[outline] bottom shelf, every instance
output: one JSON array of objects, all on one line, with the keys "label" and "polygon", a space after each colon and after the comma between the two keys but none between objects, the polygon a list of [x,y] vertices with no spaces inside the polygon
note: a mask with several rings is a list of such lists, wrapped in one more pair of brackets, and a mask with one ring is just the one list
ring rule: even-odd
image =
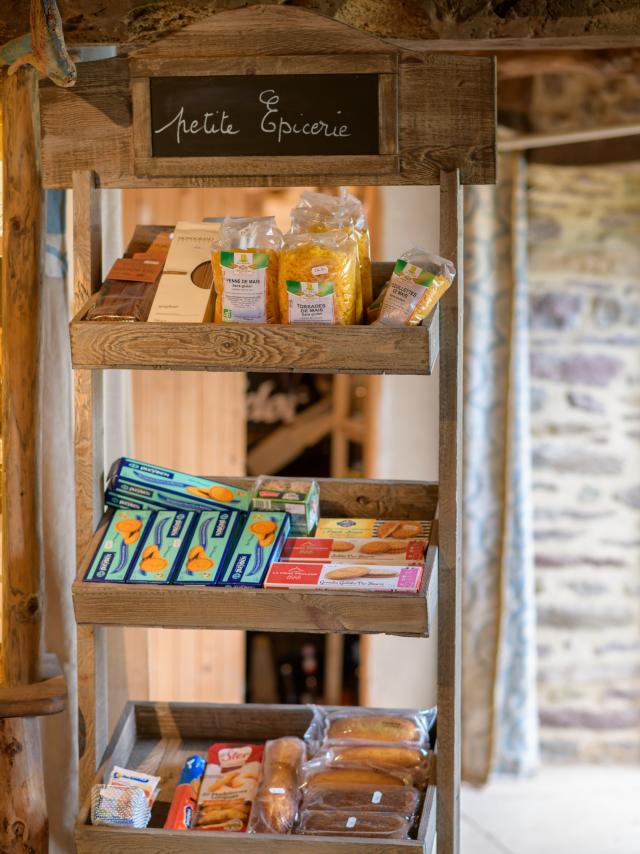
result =
[{"label": "bottom shelf", "polygon": [[184,852],[223,854],[270,854],[277,852],[317,854],[338,851],[345,854],[431,854],[435,829],[435,785],[427,788],[416,838],[409,840],[379,840],[342,837],[315,837],[163,830],[162,826],[184,761],[196,752],[204,753],[212,742],[231,740],[263,741],[287,735],[303,736],[312,719],[310,708],[304,706],[222,705],[141,702],[128,704],[114,733],[94,782],[99,784],[115,764],[162,776],[161,790],[154,808],[150,828],[143,830],[91,826],[90,821],[90,801],[85,801],[75,831],[77,854],[94,854],[98,852],[180,854]]}]

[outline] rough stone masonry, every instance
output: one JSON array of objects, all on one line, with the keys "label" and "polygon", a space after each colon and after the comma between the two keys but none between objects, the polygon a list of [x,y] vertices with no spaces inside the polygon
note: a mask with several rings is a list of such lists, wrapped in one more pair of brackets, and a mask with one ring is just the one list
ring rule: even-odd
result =
[{"label": "rough stone masonry", "polygon": [[539,698],[543,757],[556,761],[640,761],[640,163],[578,168],[531,165],[529,172],[529,253],[535,537],[539,658]]}]

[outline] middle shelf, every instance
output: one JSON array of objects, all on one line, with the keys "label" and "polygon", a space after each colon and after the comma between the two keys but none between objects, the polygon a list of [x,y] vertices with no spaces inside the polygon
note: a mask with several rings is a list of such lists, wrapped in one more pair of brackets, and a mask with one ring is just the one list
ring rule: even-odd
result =
[{"label": "middle shelf", "polygon": [[[437,591],[437,524],[433,526],[421,586],[418,593],[389,593],[374,591],[262,589],[197,585],[191,586],[89,582],[83,580],[87,567],[110,516],[110,510],[101,521],[73,585],[73,597],[77,623],[157,627],[352,633],[381,633],[427,637],[431,631]],[[390,519],[417,518],[435,520],[439,485],[419,482],[320,479],[321,513],[326,516]],[[250,487],[254,481],[244,478],[224,478],[229,483]]]}]

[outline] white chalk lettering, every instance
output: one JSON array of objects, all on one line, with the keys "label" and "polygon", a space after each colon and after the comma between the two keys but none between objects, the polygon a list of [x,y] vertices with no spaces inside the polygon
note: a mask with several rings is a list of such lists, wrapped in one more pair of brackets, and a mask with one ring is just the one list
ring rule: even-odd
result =
[{"label": "white chalk lettering", "polygon": [[[284,137],[291,135],[316,136],[343,138],[351,136],[348,124],[331,124],[324,120],[306,121],[300,123],[287,121],[280,113],[279,107],[280,97],[273,88],[261,91],[258,100],[267,108],[259,125],[262,132],[276,135],[278,143],[282,142]],[[336,115],[340,116],[342,111],[338,110]],[[304,119],[304,114],[300,114]]]},{"label": "white chalk lettering", "polygon": [[184,117],[184,107],[183,105],[173,118],[162,127],[154,130],[156,134],[162,133],[175,125],[176,140],[177,144],[181,144],[181,135],[197,135],[203,133],[208,135],[215,134],[221,134],[234,135],[241,131],[233,127],[230,116],[225,109],[212,112],[205,112],[201,119],[194,118],[189,124]]}]

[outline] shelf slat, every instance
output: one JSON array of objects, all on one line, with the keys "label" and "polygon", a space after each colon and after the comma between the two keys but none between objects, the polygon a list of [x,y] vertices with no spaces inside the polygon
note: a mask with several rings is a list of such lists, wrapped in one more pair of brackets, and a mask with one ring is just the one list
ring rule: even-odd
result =
[{"label": "shelf slat", "polygon": [[[418,594],[351,591],[265,589],[195,585],[134,585],[83,581],[85,573],[111,514],[107,511],[80,566],[72,589],[76,619],[79,624],[118,625],[156,627],[259,630],[301,632],[380,633],[428,637],[431,629],[437,592],[437,523],[433,526],[421,588]],[[437,485],[415,482],[340,480],[320,480],[321,512],[326,516],[434,519],[437,501]],[[252,479],[226,478],[230,481],[251,487]]]},{"label": "shelf slat", "polygon": [[151,369],[313,373],[430,374],[435,363],[438,347],[438,312],[437,307],[423,326],[408,328],[360,326],[216,324],[210,323],[138,323],[73,320],[70,325],[73,368],[114,369]]}]

